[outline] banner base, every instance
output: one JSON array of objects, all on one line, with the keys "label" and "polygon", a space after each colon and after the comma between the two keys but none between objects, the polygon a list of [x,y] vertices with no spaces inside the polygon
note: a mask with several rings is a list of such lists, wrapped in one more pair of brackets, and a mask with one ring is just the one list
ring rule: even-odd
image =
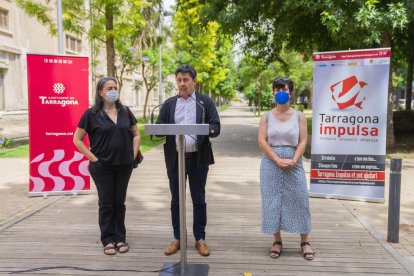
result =
[{"label": "banner base", "polygon": [[386,202],[384,198],[372,198],[356,196],[339,195],[333,194],[326,194],[309,192],[309,197],[320,198],[332,199],[347,200],[360,201],[365,202],[382,203]]},{"label": "banner base", "polygon": [[40,196],[46,198],[50,195],[50,196],[63,195],[69,195],[74,196],[84,194],[91,194],[91,191],[89,190],[83,191],[85,190],[82,190],[78,191],[55,191],[37,192],[29,192],[28,195],[29,197],[33,197]]}]

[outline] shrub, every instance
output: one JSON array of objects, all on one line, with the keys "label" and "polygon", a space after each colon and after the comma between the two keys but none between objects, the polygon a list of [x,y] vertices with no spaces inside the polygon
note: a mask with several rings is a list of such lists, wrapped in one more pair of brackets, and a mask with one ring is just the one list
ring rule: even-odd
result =
[{"label": "shrub", "polygon": [[0,139],[0,147],[7,148],[9,148],[13,146],[13,141],[11,139],[5,138],[4,139]]}]

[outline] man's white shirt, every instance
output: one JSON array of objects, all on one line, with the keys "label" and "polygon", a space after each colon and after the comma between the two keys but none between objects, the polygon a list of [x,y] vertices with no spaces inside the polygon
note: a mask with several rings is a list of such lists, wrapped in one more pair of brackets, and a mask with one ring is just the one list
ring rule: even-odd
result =
[{"label": "man's white shirt", "polygon": [[[175,124],[196,124],[196,96],[194,91],[186,101],[184,98],[180,97],[177,100],[175,111]],[[197,137],[196,135],[185,135],[184,138],[185,148],[185,152],[194,152],[198,150],[196,141]],[[176,135],[176,143],[178,146],[178,138]]]}]

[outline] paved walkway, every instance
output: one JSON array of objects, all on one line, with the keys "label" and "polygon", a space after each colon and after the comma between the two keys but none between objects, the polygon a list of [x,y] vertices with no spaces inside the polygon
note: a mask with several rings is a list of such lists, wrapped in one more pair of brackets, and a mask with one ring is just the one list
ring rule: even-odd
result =
[{"label": "paved walkway", "polygon": [[[387,222],[387,204],[372,203],[314,198],[310,199],[313,231],[311,237],[313,247],[317,254],[315,261],[307,262],[301,257],[297,235],[284,235],[284,252],[279,260],[271,260],[267,253],[271,245],[271,238],[260,233],[260,207],[259,166],[261,152],[257,145],[257,132],[258,120],[244,107],[236,106],[222,113],[222,134],[212,141],[217,163],[210,169],[207,187],[208,216],[207,241],[212,251],[211,257],[201,258],[193,248],[191,199],[187,198],[188,259],[190,263],[209,264],[209,275],[240,275],[248,271],[255,275],[300,275],[389,274],[414,275],[414,188],[411,181],[414,177],[414,160],[403,160],[400,231],[400,244],[390,244],[386,242]],[[146,271],[137,275],[155,275],[165,262],[179,262],[179,254],[169,257],[163,256],[163,249],[172,238],[169,214],[169,193],[161,146],[146,155],[144,162],[133,174],[128,191],[127,206],[127,221],[128,241],[132,249],[128,254],[111,257],[103,255],[99,239],[99,231],[97,223],[97,197],[94,187],[89,195],[72,196],[52,196],[45,198],[27,198],[28,161],[24,159],[0,159],[0,242],[2,246],[0,253],[0,272],[24,270],[43,267],[43,270],[33,271],[30,275],[134,275],[139,271]],[[309,160],[305,160],[306,171],[309,175]]]}]

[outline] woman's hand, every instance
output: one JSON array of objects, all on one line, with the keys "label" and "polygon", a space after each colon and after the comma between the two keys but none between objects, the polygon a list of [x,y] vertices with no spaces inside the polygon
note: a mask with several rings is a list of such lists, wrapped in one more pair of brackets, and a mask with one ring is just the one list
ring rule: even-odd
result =
[{"label": "woman's hand", "polygon": [[296,162],[294,160],[290,159],[285,159],[279,158],[275,160],[276,165],[280,167],[282,169],[290,169],[296,166]]}]

